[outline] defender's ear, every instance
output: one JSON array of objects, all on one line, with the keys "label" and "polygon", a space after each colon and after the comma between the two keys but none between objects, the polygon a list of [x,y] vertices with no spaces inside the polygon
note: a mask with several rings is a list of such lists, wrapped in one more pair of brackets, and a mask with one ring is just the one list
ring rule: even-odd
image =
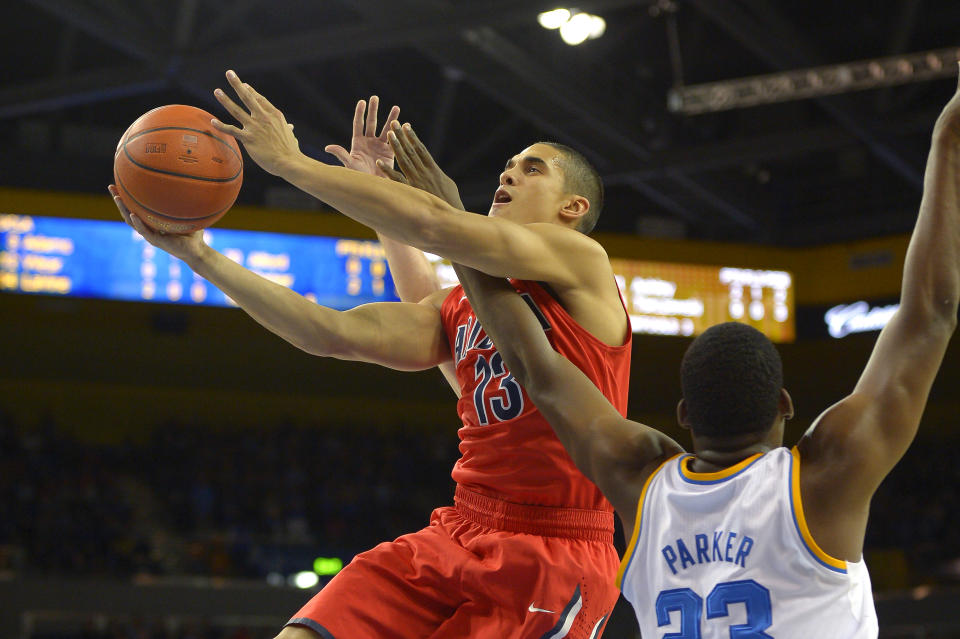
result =
[{"label": "defender's ear", "polygon": [[785,388],[781,388],[778,403],[778,410],[783,419],[788,420],[793,418],[794,414],[794,408],[791,396],[790,395]]},{"label": "defender's ear", "polygon": [[677,405],[677,416],[678,424],[683,428],[688,430],[691,428],[687,409],[684,399],[681,399]]}]

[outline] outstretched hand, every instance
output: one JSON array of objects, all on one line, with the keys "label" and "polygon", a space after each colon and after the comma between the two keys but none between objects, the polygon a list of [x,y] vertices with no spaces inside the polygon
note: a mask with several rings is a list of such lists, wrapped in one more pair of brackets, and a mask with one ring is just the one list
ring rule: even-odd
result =
[{"label": "outstretched hand", "polygon": [[370,96],[369,105],[363,100],[359,100],[355,109],[350,151],[339,145],[327,145],[325,151],[335,156],[345,167],[366,173],[386,177],[386,173],[380,169],[380,163],[393,168],[394,152],[387,140],[387,135],[392,123],[398,119],[400,109],[397,105],[392,107],[379,135],[376,134],[379,100],[378,96]]},{"label": "outstretched hand", "polygon": [[377,166],[389,177],[395,181],[405,183],[437,196],[456,208],[465,210],[455,182],[441,170],[425,146],[419,139],[409,123],[400,126],[399,122],[393,120],[387,138],[395,154],[401,173],[379,161]]},{"label": "outstretched hand", "polygon": [[118,189],[115,185],[111,184],[108,189],[124,221],[138,232],[148,243],[161,249],[180,259],[187,261],[189,257],[198,255],[205,245],[202,230],[186,234],[174,234],[155,231],[144,224],[142,220],[128,210],[122,200]]},{"label": "outstretched hand", "polygon": [[247,110],[238,105],[219,88],[214,91],[215,97],[241,126],[227,125],[217,119],[212,120],[212,124],[216,129],[234,136],[237,140],[241,142],[249,155],[261,168],[274,175],[281,175],[287,161],[299,154],[299,144],[293,133],[293,127],[287,123],[282,112],[274,106],[250,85],[241,81],[233,70],[226,72],[226,78]]}]

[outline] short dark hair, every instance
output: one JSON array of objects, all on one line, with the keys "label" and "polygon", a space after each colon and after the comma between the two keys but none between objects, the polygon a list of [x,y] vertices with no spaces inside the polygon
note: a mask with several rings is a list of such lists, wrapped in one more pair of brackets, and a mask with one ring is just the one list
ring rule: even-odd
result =
[{"label": "short dark hair", "polygon": [[717,436],[767,432],[773,424],[778,412],[780,393],[783,383],[782,362],[776,349],[767,337],[751,326],[735,322],[726,322],[711,327],[693,341],[684,355],[681,366],[682,391],[691,429],[696,435]]},{"label": "short dark hair", "polygon": [[595,227],[604,203],[604,189],[602,180],[597,170],[583,154],[568,146],[560,143],[547,141],[538,143],[550,146],[561,152],[561,165],[564,175],[564,187],[568,192],[585,197],[590,203],[590,208],[577,225],[577,230],[588,235]]}]

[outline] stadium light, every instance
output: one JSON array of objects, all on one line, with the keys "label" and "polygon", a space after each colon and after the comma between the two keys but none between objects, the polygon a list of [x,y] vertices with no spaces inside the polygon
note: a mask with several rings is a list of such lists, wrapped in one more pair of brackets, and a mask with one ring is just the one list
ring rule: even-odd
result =
[{"label": "stadium light", "polygon": [[302,589],[307,589],[315,587],[319,582],[319,577],[314,571],[303,571],[290,576],[292,585]]},{"label": "stadium light", "polygon": [[538,23],[546,29],[558,30],[563,41],[572,46],[578,45],[587,40],[598,38],[604,34],[606,26],[605,20],[598,16],[572,9],[560,8],[538,14]]},{"label": "stadium light", "polygon": [[558,29],[566,23],[571,17],[569,9],[559,8],[538,14],[538,22],[543,27],[551,30]]}]

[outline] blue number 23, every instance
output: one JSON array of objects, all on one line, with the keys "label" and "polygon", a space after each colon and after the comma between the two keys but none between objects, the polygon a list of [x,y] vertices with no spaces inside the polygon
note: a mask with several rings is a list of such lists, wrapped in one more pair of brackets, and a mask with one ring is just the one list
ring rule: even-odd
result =
[{"label": "blue number 23", "polygon": [[[773,639],[763,631],[772,625],[771,599],[768,590],[753,580],[742,580],[717,584],[706,598],[706,618],[711,619],[728,616],[728,605],[734,603],[743,603],[746,609],[747,623],[730,626],[730,639]],[[662,627],[671,623],[670,616],[673,611],[680,611],[680,632],[666,634],[662,639],[701,639],[700,619],[703,612],[704,600],[689,588],[660,591],[655,604],[658,626]]]}]

